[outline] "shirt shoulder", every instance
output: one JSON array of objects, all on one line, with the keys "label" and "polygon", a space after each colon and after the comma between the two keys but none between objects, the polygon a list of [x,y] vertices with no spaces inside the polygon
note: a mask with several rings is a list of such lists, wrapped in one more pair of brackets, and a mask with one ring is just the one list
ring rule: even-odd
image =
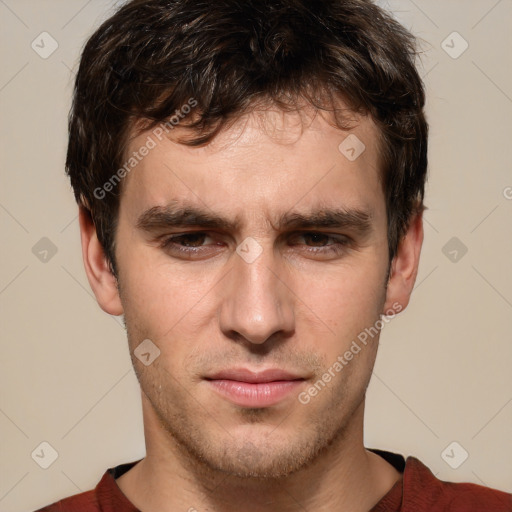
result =
[{"label": "shirt shoulder", "polygon": [[94,491],[92,490],[69,497],[42,508],[34,512],[102,512],[102,511],[94,495]]},{"label": "shirt shoulder", "polygon": [[118,466],[114,468],[110,468],[106,471],[95,489],[71,496],[40,509],[34,512],[140,512],[127,498],[121,491],[115,480],[118,477],[137,463],[133,462]]},{"label": "shirt shoulder", "polygon": [[427,466],[414,457],[407,457],[403,478],[402,510],[413,510],[420,512],[512,512],[512,494],[472,483],[456,483],[443,481],[435,477]]}]

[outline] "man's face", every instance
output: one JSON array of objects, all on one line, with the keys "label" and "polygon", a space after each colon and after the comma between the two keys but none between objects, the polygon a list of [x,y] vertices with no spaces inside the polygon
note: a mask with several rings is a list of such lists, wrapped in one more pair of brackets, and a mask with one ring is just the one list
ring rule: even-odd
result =
[{"label": "man's face", "polygon": [[[146,143],[149,134],[157,143],[125,180],[121,199],[116,250],[121,295],[132,358],[148,408],[145,419],[161,432],[167,432],[194,458],[210,467],[242,476],[284,476],[308,464],[334,440],[353,433],[355,422],[361,421],[365,392],[375,359],[378,335],[374,337],[338,371],[332,369],[362,331],[375,325],[385,308],[388,261],[385,202],[378,169],[377,129],[368,118],[362,118],[351,133],[364,143],[365,151],[353,161],[350,146],[344,155],[338,147],[349,134],[332,127],[319,116],[304,126],[294,114],[249,115],[221,134],[207,147],[191,148],[147,132],[130,142],[128,156]],[[280,384],[233,385],[227,379],[209,380],[220,371],[244,368],[256,373],[269,369],[281,369],[301,380]],[[159,348],[160,355],[147,367],[132,353],[147,338]],[[208,224],[192,215],[178,215],[187,208],[227,222]],[[304,220],[322,212],[339,223],[304,225]],[[307,393],[331,367],[331,380],[316,393]],[[180,217],[180,226],[169,222]],[[336,212],[350,215],[331,216]]]}]

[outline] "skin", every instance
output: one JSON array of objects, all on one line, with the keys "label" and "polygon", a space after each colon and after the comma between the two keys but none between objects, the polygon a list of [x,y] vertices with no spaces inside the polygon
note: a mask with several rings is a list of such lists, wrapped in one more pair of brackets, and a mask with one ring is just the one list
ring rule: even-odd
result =
[{"label": "skin", "polygon": [[[378,169],[378,131],[370,117],[360,117],[352,131],[367,148],[353,163],[337,149],[348,134],[330,125],[323,117],[310,115],[306,109],[299,114],[270,111],[247,114],[204,147],[192,148],[177,143],[175,137],[187,133],[178,127],[157,145],[123,181],[116,245],[119,282],[112,276],[89,216],[81,209],[80,220],[84,262],[88,278],[101,308],[113,316],[124,313],[133,365],[140,382],[147,456],[116,482],[132,503],[145,512],[186,510],[229,512],[242,509],[247,512],[311,510],[365,512],[371,509],[401,477],[399,473],[380,457],[364,449],[363,432],[365,394],[374,364],[379,339],[377,334],[307,405],[300,403],[296,393],[309,389],[363,331],[394,307],[406,308],[416,278],[423,235],[421,214],[414,217],[393,261],[389,280],[385,201]],[[299,389],[273,406],[257,408],[240,407],[215,392],[203,377],[233,367],[286,369],[305,378]],[[164,206],[175,200],[239,222],[236,229],[210,230],[203,226],[163,227],[151,232],[136,226],[142,213],[155,206]],[[369,229],[363,234],[351,227],[287,230],[278,225],[278,215],[292,211],[307,214],[319,207],[364,210],[370,214]],[[160,348],[160,356],[146,367],[132,353],[147,338]],[[249,236],[263,248],[258,258],[249,264],[235,250]],[[161,247],[163,236],[205,233],[165,248]],[[141,147],[150,131],[131,140],[127,154]],[[344,236],[349,245],[336,245]]]}]

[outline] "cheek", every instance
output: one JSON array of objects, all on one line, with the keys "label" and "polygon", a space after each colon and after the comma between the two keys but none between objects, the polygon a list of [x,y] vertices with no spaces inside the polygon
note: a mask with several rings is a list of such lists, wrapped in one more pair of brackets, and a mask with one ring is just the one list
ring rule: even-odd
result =
[{"label": "cheek", "polygon": [[125,277],[121,279],[123,305],[126,319],[133,327],[134,336],[152,339],[158,344],[164,346],[164,341],[176,337],[186,327],[189,335],[193,335],[195,328],[201,318],[208,314],[206,309],[211,306],[211,299],[215,293],[215,280],[202,272],[192,272],[190,268],[181,268],[165,263],[157,262],[146,254],[134,254],[131,258],[124,261]]},{"label": "cheek", "polygon": [[322,273],[297,276],[292,287],[300,300],[310,311],[309,315],[314,316],[335,333],[343,340],[374,323],[378,317],[385,298],[384,279],[384,271],[373,261],[365,265],[356,264],[339,266],[323,270]]}]

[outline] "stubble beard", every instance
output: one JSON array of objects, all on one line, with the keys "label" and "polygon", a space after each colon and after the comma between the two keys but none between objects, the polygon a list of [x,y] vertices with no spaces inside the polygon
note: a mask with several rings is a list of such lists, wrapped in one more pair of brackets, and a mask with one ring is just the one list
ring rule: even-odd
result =
[{"label": "stubble beard", "polygon": [[[294,400],[279,418],[267,409],[238,409],[235,414],[239,417],[238,424],[248,425],[254,431],[246,436],[234,435],[222,425],[222,418],[216,419],[206,405],[201,406],[186,390],[173,385],[173,377],[164,369],[156,365],[149,372],[146,367],[139,372],[135,366],[141,388],[153,415],[168,438],[168,447],[188,470],[206,480],[229,476],[245,486],[249,480],[264,482],[268,485],[278,484],[291,475],[307,468],[323,458],[327,451],[336,449],[346,441],[354,414],[364,399],[367,384],[359,395],[349,402],[345,392],[345,383],[350,377],[348,367],[344,369],[348,374],[336,377],[340,380],[336,388],[322,391],[331,397],[317,413],[311,408],[311,416],[297,428],[293,423],[293,409],[314,407],[314,402],[304,405]],[[254,433],[259,428],[261,433]]]}]

